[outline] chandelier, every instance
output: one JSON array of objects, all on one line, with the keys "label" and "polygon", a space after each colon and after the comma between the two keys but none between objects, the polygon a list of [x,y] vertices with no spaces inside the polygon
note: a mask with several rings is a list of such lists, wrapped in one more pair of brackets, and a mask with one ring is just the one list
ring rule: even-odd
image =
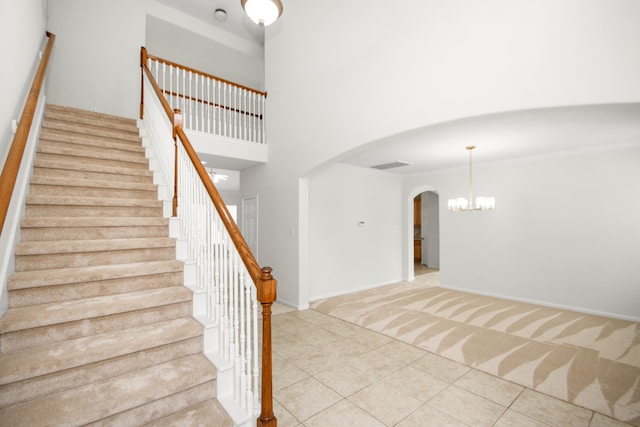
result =
[{"label": "chandelier", "polygon": [[469,179],[468,198],[460,197],[448,200],[448,209],[455,211],[464,211],[487,210],[495,209],[495,198],[491,197],[477,197],[475,200],[475,204],[473,204],[472,183],[472,150],[476,148],[475,146],[467,146],[466,148],[469,152]]},{"label": "chandelier", "polygon": [[250,19],[257,24],[267,26],[276,21],[282,13],[283,7],[280,0],[241,0],[241,4],[243,9]]}]

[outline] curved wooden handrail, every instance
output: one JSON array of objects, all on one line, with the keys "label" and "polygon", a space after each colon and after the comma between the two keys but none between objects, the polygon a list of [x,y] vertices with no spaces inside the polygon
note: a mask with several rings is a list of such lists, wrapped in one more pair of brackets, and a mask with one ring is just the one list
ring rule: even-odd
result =
[{"label": "curved wooden handrail", "polygon": [[182,144],[213,202],[218,213],[242,259],[248,271],[255,283],[259,283],[262,277],[262,273],[261,269],[244,238],[240,232],[219,193],[213,184],[207,172],[185,134],[183,128],[179,126],[176,129],[177,136],[182,142]]},{"label": "curved wooden handrail", "polygon": [[197,70],[162,58],[151,55],[147,55],[147,58],[149,58],[165,64],[191,72],[209,78],[223,82],[228,84],[260,95],[267,96],[267,91],[261,91],[227,80],[220,77]]},{"label": "curved wooden handrail", "polygon": [[3,228],[19,170],[35,113],[40,93],[55,40],[55,35],[49,32],[46,32],[47,37],[49,38],[35,75],[15,134],[4,165],[0,178],[0,233]]},{"label": "curved wooden handrail", "polygon": [[[245,240],[231,216],[222,198],[211,181],[207,172],[181,126],[175,126],[175,133],[182,143],[191,161],[203,183],[221,219],[241,257],[251,277],[255,283],[259,283],[262,278],[262,271]],[[141,67],[149,79],[150,83],[161,102],[170,122],[174,123],[174,112],[163,95],[163,92],[158,85],[146,64],[145,57],[151,57],[144,54],[140,57],[142,58]],[[144,47],[142,52],[147,52]]]},{"label": "curved wooden handrail", "polygon": [[[262,403],[260,416],[256,421],[258,427],[277,427],[277,419],[274,414],[273,409],[272,380],[272,350],[271,327],[271,307],[276,299],[277,282],[271,274],[272,270],[270,267],[260,267],[222,199],[192,146],[181,125],[176,123],[175,115],[147,65],[147,57],[156,58],[148,55],[144,46],[141,50],[141,66],[160,101],[173,127],[175,141],[180,140],[208,193],[247,270],[256,286],[256,296],[262,307],[262,379],[261,383]],[[143,102],[141,98],[140,117],[143,118]],[[174,192],[174,216],[177,200],[177,196]]]}]

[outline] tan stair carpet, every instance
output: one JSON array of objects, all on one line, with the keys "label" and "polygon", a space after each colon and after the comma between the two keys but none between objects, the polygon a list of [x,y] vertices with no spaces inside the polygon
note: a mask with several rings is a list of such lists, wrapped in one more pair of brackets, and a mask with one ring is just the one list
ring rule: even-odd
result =
[{"label": "tan stair carpet", "polygon": [[8,280],[9,310],[0,320],[0,426],[78,426],[201,425],[226,427],[234,425],[216,399],[216,369],[203,354],[203,326],[192,317],[192,292],[183,285],[183,264],[175,260],[176,242],[168,236],[168,220],[162,217],[163,210],[134,120],[50,105],[46,110],[21,228],[21,241],[15,249],[15,272]]},{"label": "tan stair carpet", "polygon": [[627,321],[590,315],[439,288],[439,273],[430,273],[411,281],[317,301],[311,305],[313,309],[382,333],[460,363],[636,426],[640,426],[640,324]]}]

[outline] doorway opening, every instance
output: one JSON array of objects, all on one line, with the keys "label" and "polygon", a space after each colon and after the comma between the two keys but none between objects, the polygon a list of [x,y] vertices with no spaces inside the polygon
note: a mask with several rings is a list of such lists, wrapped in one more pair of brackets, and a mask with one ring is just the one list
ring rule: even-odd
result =
[{"label": "doorway opening", "polygon": [[424,191],[416,195],[413,200],[413,247],[414,277],[432,272],[439,271],[440,265],[440,260],[439,211],[439,197],[437,192],[431,190]]}]

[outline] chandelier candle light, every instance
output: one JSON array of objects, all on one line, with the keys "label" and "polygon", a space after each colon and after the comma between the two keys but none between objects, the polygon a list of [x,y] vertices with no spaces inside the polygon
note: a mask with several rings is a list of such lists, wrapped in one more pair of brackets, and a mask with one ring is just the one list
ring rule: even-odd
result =
[{"label": "chandelier candle light", "polygon": [[448,200],[448,209],[455,211],[464,211],[487,210],[495,209],[495,199],[492,197],[477,197],[475,201],[475,205],[473,204],[472,183],[472,150],[476,148],[475,146],[467,146],[466,148],[469,152],[469,180],[468,199],[463,197]]}]

